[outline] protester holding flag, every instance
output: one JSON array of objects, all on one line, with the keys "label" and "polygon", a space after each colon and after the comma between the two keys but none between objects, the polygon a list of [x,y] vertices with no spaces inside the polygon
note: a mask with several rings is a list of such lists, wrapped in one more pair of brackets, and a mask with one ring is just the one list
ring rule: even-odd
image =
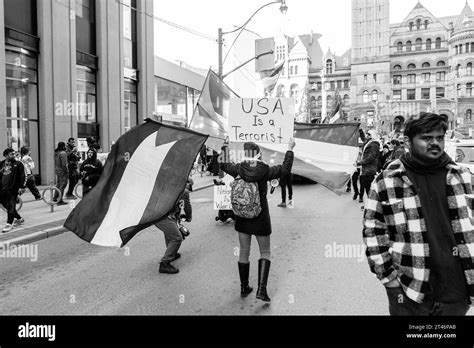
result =
[{"label": "protester holding flag", "polygon": [[83,197],[92,190],[97,183],[103,171],[103,167],[101,161],[97,159],[97,152],[94,147],[90,147],[87,153],[87,159],[81,164],[80,171],[82,180],[83,188]]},{"label": "protester holding flag", "polygon": [[[267,197],[267,182],[273,179],[279,178],[291,172],[294,157],[293,150],[295,143],[293,139],[291,139],[282,165],[270,166],[263,162],[260,147],[251,141],[244,144],[245,158],[241,163],[234,164],[228,163],[221,163],[221,169],[225,172],[237,179],[241,179],[245,182],[256,183],[258,187],[258,195],[261,209],[259,214],[254,218],[247,218],[241,217],[236,213],[235,229],[238,233],[240,248],[238,266],[241,285],[241,297],[245,297],[254,289],[249,284],[249,272],[250,266],[249,259],[252,234],[256,237],[260,251],[260,256],[258,268],[258,287],[256,298],[260,299],[266,302],[271,302],[266,290],[271,261],[270,260],[270,237],[272,230]],[[229,159],[228,153],[224,153],[224,159]],[[227,152],[229,148],[224,149]]]}]

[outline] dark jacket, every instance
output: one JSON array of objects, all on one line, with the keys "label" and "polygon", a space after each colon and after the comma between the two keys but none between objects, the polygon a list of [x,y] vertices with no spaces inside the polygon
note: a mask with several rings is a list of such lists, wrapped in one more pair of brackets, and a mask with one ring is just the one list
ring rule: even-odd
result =
[{"label": "dark jacket", "polygon": [[[19,189],[25,189],[26,179],[25,169],[22,162],[14,160],[12,164],[12,175],[9,181],[7,189],[13,194],[17,194]],[[6,160],[0,162],[0,189],[2,188],[1,185],[4,170],[6,162]]]},{"label": "dark jacket", "polygon": [[287,151],[282,165],[270,166],[261,161],[245,161],[237,164],[223,163],[220,166],[222,170],[235,178],[239,176],[244,180],[248,182],[254,182],[258,183],[262,211],[256,218],[250,219],[243,218],[236,216],[235,227],[236,231],[248,234],[260,236],[265,236],[270,235],[272,231],[267,196],[268,187],[267,182],[273,179],[277,179],[284,175],[291,173],[293,163],[294,155],[293,151]]},{"label": "dark jacket", "polygon": [[80,171],[82,180],[83,188],[83,194],[87,193],[96,185],[99,180],[103,170],[103,166],[101,162],[97,158],[97,153],[94,152],[94,156],[92,158],[88,158],[81,164]]},{"label": "dark jacket", "polygon": [[375,175],[377,172],[379,160],[380,152],[380,147],[379,142],[370,140],[363,148],[362,158],[359,162],[362,168],[361,171],[361,175]]},{"label": "dark jacket", "polygon": [[67,159],[68,161],[68,166],[69,170],[73,169],[73,170],[78,168],[78,162],[79,162],[81,158],[77,150],[77,147],[71,147],[68,143],[66,146]]},{"label": "dark jacket", "polygon": [[383,170],[385,170],[388,166],[391,163],[397,159],[398,159],[403,155],[406,153],[405,148],[403,145],[398,145],[400,146],[395,147],[393,151],[392,151],[390,155],[386,160],[384,164]]},{"label": "dark jacket", "polygon": [[68,157],[66,151],[60,150],[55,150],[55,170],[56,174],[68,174],[69,170],[68,169]]}]

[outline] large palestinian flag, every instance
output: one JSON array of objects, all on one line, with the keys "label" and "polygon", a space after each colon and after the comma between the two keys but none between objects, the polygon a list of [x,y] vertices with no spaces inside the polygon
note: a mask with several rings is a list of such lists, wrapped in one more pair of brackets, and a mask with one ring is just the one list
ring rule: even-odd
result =
[{"label": "large palestinian flag", "polygon": [[184,189],[194,161],[207,136],[184,128],[165,125],[151,120],[147,120],[144,124],[138,125],[120,137],[112,147],[105,164],[104,172],[95,188],[83,198],[67,218],[64,227],[74,232],[81,238],[93,244],[105,246],[124,246],[136,233],[157,222],[168,214],[174,206]]}]

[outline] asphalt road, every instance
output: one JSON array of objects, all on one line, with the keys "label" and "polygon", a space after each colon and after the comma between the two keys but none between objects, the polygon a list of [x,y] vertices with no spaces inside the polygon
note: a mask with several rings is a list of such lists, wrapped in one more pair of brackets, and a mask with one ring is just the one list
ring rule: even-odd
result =
[{"label": "asphalt road", "polygon": [[[279,189],[269,197],[273,225],[272,244],[272,262],[268,290],[273,302],[269,305],[255,299],[255,290],[247,299],[241,299],[237,266],[238,254],[238,242],[233,223],[221,225],[214,221],[215,213],[212,209],[212,187],[192,194],[194,220],[188,225],[192,235],[184,241],[181,248],[182,258],[174,263],[181,271],[176,275],[159,274],[158,270],[160,258],[165,251],[163,233],[154,227],[143,231],[133,238],[125,248],[118,249],[95,246],[83,241],[70,232],[32,244],[31,248],[38,248],[38,260],[34,262],[24,258],[1,258],[0,305],[2,315],[257,315],[388,315],[388,307],[384,288],[370,272],[365,258],[360,255],[328,255],[334,245],[353,245],[354,250],[362,251],[360,204],[352,200],[350,195],[338,196],[319,185],[300,185],[294,187],[295,209],[284,209],[276,207],[279,202]],[[250,283],[256,288],[257,274],[258,247],[254,239],[252,243]]]}]

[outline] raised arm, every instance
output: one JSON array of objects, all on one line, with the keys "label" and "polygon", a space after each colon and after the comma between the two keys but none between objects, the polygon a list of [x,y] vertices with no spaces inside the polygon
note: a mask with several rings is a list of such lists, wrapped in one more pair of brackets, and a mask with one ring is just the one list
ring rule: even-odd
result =
[{"label": "raised arm", "polygon": [[267,179],[270,180],[280,178],[280,177],[285,175],[291,173],[293,163],[294,159],[294,155],[293,150],[296,144],[293,138],[291,138],[289,143],[288,146],[288,151],[286,152],[284,160],[282,165],[271,166],[267,175]]}]

